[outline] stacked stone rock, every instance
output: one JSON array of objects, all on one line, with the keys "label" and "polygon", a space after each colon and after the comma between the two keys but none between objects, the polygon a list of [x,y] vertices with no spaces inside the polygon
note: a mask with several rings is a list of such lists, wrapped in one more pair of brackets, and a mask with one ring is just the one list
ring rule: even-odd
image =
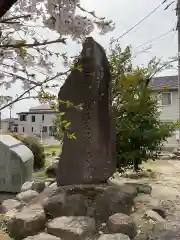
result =
[{"label": "stacked stone rock", "polygon": [[[13,199],[4,200],[1,205],[1,211],[4,215],[2,220],[5,225],[8,234],[0,233],[1,239],[8,240],[9,236],[18,240],[127,240],[154,239],[153,232],[144,236],[144,229],[152,230],[154,223],[165,223],[165,216],[163,211],[150,196],[151,189],[148,185],[134,184],[115,184],[108,178],[115,172],[116,166],[112,151],[115,145],[115,136],[112,126],[110,88],[110,84],[111,78],[106,55],[104,49],[91,38],[87,38],[83,45],[83,49],[77,63],[77,67],[80,65],[83,71],[73,70],[60,91],[59,96],[59,101],[71,101],[74,105],[84,104],[82,113],[73,108],[64,108],[61,103],[59,111],[64,112],[66,120],[71,122],[71,131],[76,133],[76,140],[74,141],[65,137],[62,152],[58,166],[52,167],[49,172],[53,178],[55,171],[57,174],[57,183],[50,180],[45,182],[41,181],[26,182],[22,187],[21,192]],[[142,202],[146,204],[142,208]],[[155,229],[155,233],[157,236],[157,229]],[[164,240],[162,236],[158,239]],[[139,220],[143,221],[139,225]]]},{"label": "stacked stone rock", "polygon": [[[137,230],[137,225],[134,220],[134,207],[138,207],[141,198],[146,196],[150,198],[151,187],[135,184],[125,184],[117,186],[105,185],[81,185],[58,187],[55,182],[46,187],[44,182],[37,181],[35,182],[27,182],[22,187],[22,192],[18,194],[15,199],[4,200],[1,205],[1,210],[4,214],[4,220],[6,225],[7,231],[11,237],[16,239],[37,240],[84,240],[88,239],[103,240],[127,240],[134,239],[138,240]],[[146,219],[150,218],[154,221],[162,222],[165,220],[155,210],[155,204],[153,210],[141,210],[144,217],[146,212]],[[156,210],[159,208],[156,204]],[[149,194],[144,194],[144,192]]]}]

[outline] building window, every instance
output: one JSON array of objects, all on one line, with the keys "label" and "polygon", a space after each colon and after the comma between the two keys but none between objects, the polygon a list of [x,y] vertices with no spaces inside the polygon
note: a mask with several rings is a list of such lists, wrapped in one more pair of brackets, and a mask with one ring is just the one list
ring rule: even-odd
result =
[{"label": "building window", "polygon": [[32,131],[33,133],[34,129],[32,126]]},{"label": "building window", "polygon": [[161,93],[160,105],[164,105],[163,106],[167,105],[171,105],[171,93],[169,92],[164,92],[166,93]]},{"label": "building window", "polygon": [[23,126],[22,130],[24,133],[25,130]]},{"label": "building window", "polygon": [[42,131],[43,132],[47,132],[47,126],[43,126]]},{"label": "building window", "polygon": [[42,116],[42,120],[44,123],[44,113]]},{"label": "building window", "polygon": [[34,121],[35,123],[35,116],[33,116],[31,118],[33,123]]},{"label": "building window", "polygon": [[49,135],[51,136],[55,136],[55,126],[49,126]]},{"label": "building window", "polygon": [[20,121],[26,121],[26,115],[20,115]]}]

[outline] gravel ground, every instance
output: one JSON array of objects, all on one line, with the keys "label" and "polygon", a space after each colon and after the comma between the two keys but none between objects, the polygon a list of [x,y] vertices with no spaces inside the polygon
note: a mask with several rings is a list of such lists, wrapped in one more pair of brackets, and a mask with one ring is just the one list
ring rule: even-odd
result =
[{"label": "gravel ground", "polygon": [[119,181],[117,178],[116,180],[121,182],[133,182],[146,183],[152,186],[152,197],[157,199],[160,201],[161,205],[166,211],[167,215],[167,219],[168,221],[173,223],[179,227],[180,227],[180,161],[172,160],[158,160],[150,164],[150,168],[151,168],[153,172],[156,172],[156,178],[152,179],[138,179],[134,180],[130,179],[124,179],[120,178]]}]

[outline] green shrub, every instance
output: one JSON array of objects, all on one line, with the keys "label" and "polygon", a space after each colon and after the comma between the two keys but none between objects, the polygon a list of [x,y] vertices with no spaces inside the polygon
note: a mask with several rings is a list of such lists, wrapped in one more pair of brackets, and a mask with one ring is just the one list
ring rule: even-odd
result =
[{"label": "green shrub", "polygon": [[161,123],[159,116],[157,99],[152,97],[152,91],[148,88],[144,86],[144,80],[142,72],[138,71],[136,74],[119,79],[120,89],[119,87],[120,97],[116,107],[116,112],[117,116],[116,121],[116,148],[117,152],[118,168],[127,167],[133,165],[136,172],[139,168],[139,166],[143,161],[147,161],[150,159],[156,159],[158,152],[162,150],[163,145],[167,138],[171,136],[171,133],[173,129],[171,125]]},{"label": "green shrub", "polygon": [[34,156],[34,169],[36,170],[40,169],[45,166],[45,159],[44,148],[43,146],[38,139],[29,136],[27,137],[20,135],[16,134],[12,134],[12,136],[16,138],[18,140],[24,143],[32,152]]}]

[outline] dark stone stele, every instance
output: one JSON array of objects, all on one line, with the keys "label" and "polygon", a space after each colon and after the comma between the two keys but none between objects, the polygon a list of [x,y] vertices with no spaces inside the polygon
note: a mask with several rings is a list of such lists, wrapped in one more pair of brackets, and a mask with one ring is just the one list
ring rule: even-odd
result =
[{"label": "dark stone stele", "polygon": [[112,148],[115,152],[115,133],[112,129],[111,104],[110,90],[111,78],[108,61],[103,47],[95,41],[92,37],[88,37],[84,42],[82,51],[78,59],[75,64],[75,66],[81,66],[82,70],[73,69],[60,90],[58,97],[59,101],[69,101],[76,105],[83,104],[83,110],[80,111],[72,107],[67,108],[65,104],[59,104],[59,112],[65,112],[63,118],[71,123],[69,132],[75,132],[76,140],[72,140],[65,136],[57,172],[57,182],[58,186],[78,184],[96,184],[103,183],[116,171],[116,163],[114,158]]}]

